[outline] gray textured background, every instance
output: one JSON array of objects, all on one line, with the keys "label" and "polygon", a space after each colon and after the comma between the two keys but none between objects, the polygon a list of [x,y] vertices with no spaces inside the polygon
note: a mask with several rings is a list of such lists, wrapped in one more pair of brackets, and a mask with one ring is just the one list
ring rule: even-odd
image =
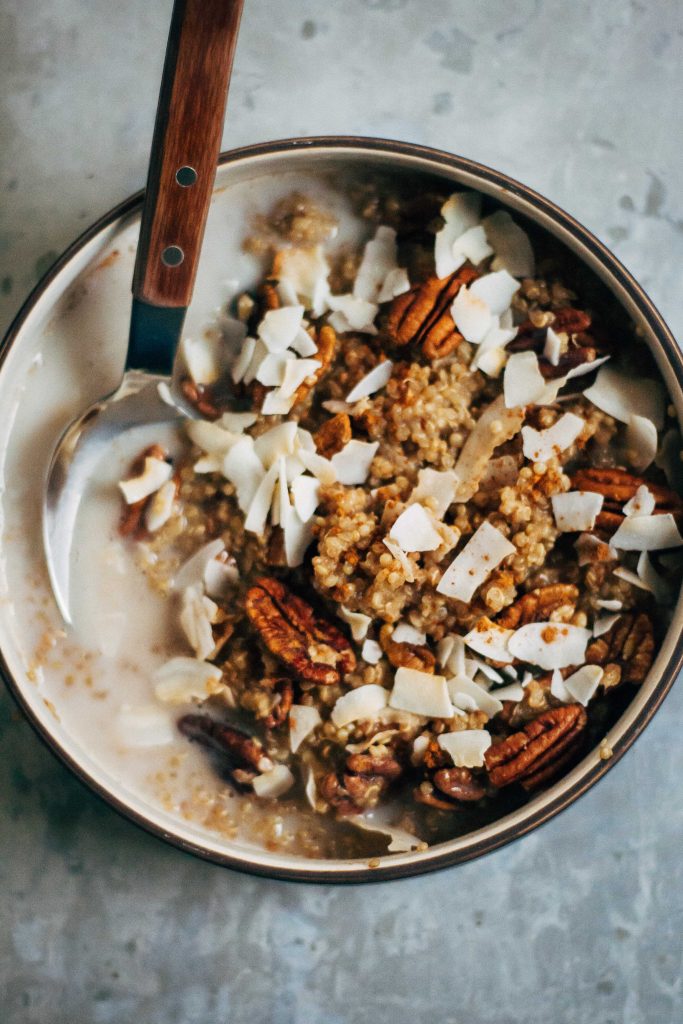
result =
[{"label": "gray textured background", "polygon": [[[363,888],[311,888],[244,877],[181,855],[117,817],[71,778],[19,719],[6,695],[0,693],[0,1020],[5,1024],[213,1024],[366,1024],[679,1024],[683,1018],[681,980],[683,765],[683,691],[679,686],[637,745],[594,791],[544,829],[484,860],[430,877]],[[225,147],[287,135],[346,132],[392,136],[451,149],[507,171],[555,199],[605,240],[645,285],[674,329],[683,335],[683,149],[679,101],[683,84],[683,17],[678,0],[247,0],[224,138]],[[3,0],[0,4],[0,191],[0,315],[4,324],[57,252],[96,217],[143,183],[170,6],[169,0]]]}]

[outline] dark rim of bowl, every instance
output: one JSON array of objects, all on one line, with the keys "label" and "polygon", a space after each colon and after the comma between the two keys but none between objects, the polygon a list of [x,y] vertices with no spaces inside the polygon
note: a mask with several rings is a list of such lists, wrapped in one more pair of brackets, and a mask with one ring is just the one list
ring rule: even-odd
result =
[{"label": "dark rim of bowl", "polygon": [[[125,803],[86,772],[32,711],[0,650],[0,673],[9,691],[39,737],[79,779],[121,815],[154,835],[183,850],[215,863],[244,872],[282,880],[327,883],[356,883],[414,876],[471,860],[497,849],[535,829],[571,805],[617,763],[648,724],[670,690],[683,664],[683,630],[677,639],[670,658],[644,706],[624,732],[609,759],[585,768],[572,786],[542,807],[525,815],[523,806],[509,817],[523,816],[521,823],[513,821],[500,831],[463,848],[427,858],[415,852],[407,862],[392,865],[391,855],[382,856],[377,867],[357,868],[357,861],[348,862],[351,870],[333,869],[312,870],[302,867],[276,866],[250,862],[247,850],[243,856],[220,853],[171,833]],[[381,154],[421,159],[430,165],[422,169],[436,173],[455,170],[468,173],[521,199],[578,239],[609,275],[626,291],[651,330],[679,384],[683,387],[683,357],[668,327],[646,293],[614,255],[590,231],[555,204],[514,179],[477,162],[436,149],[388,139],[348,136],[316,136],[271,141],[221,153],[219,166],[265,156],[298,151],[351,151],[350,155]],[[31,291],[0,342],[0,369],[31,311],[51,283],[83,247],[107,226],[139,209],[144,194],[141,190],[107,212],[88,228],[62,253]]]}]

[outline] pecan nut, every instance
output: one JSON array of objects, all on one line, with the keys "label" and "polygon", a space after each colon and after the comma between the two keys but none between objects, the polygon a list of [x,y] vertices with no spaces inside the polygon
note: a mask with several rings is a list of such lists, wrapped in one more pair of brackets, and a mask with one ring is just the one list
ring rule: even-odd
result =
[{"label": "pecan nut", "polygon": [[412,643],[394,641],[392,636],[393,630],[391,624],[385,624],[380,628],[379,639],[380,645],[392,666],[396,668],[406,667],[433,674],[435,667],[436,659],[430,650],[425,646]]},{"label": "pecan nut", "polygon": [[623,505],[633,497],[640,486],[646,485],[655,500],[654,514],[670,513],[679,517],[683,514],[683,502],[677,494],[664,485],[653,483],[619,468],[584,468],[576,471],[571,479],[573,489],[602,494],[604,498],[602,508],[596,519],[596,528],[611,531],[615,531],[624,520]]},{"label": "pecan nut", "polygon": [[574,755],[581,735],[587,723],[587,716],[584,708],[579,704],[570,704],[545,711],[519,731],[487,750],[484,757],[491,784],[499,788],[518,782],[529,792],[555,777]]},{"label": "pecan nut", "polygon": [[447,356],[457,348],[463,336],[458,332],[450,312],[450,307],[461,287],[470,284],[478,275],[473,269],[464,267],[443,280],[433,276],[392,300],[386,320],[386,331],[392,342],[398,346],[402,346],[413,343],[421,345],[424,355],[431,360]]},{"label": "pecan nut", "polygon": [[248,617],[268,650],[291,669],[300,680],[318,685],[338,685],[347,673],[356,667],[356,658],[348,640],[334,625],[318,617],[308,603],[294,594],[280,581],[270,578],[261,578],[246,592],[245,607]]},{"label": "pecan nut", "polygon": [[336,809],[340,816],[360,813],[364,810],[374,807],[388,788],[391,780],[384,776],[355,774],[348,772],[343,773],[340,777],[336,772],[330,772],[322,777],[318,783],[318,788],[321,795],[326,802]]},{"label": "pecan nut", "polygon": [[480,800],[486,795],[485,789],[468,768],[451,767],[440,769],[434,774],[433,781],[436,788],[443,794],[452,800],[463,802],[472,802]]},{"label": "pecan nut", "polygon": [[237,729],[213,719],[209,715],[189,714],[182,717],[177,724],[179,731],[190,740],[194,741],[223,756],[227,763],[230,778],[238,788],[246,788],[257,774],[273,769],[273,763],[265,753],[260,741]]},{"label": "pecan nut", "polygon": [[273,693],[274,699],[269,711],[264,715],[256,715],[263,718],[266,729],[271,730],[283,725],[288,719],[294,700],[294,689],[292,681],[288,677],[272,678],[265,677],[260,680],[259,686]]},{"label": "pecan nut", "polygon": [[317,452],[324,457],[329,459],[343,449],[352,437],[352,430],[350,418],[347,413],[340,413],[325,421],[316,432],[314,436]]},{"label": "pecan nut", "polygon": [[[609,673],[610,689],[622,681],[638,685],[644,681],[654,659],[655,647],[653,624],[647,613],[629,613],[620,617],[607,633],[593,640],[586,650],[586,663],[604,666],[606,670],[611,666],[613,670]],[[618,673],[614,671],[615,667],[619,669]]]},{"label": "pecan nut", "polygon": [[591,326],[591,318],[588,313],[571,307],[564,307],[544,316],[551,321],[551,326],[555,332],[569,335],[567,349],[560,355],[557,365],[553,365],[543,354],[547,333],[547,326],[540,327],[528,320],[520,324],[515,338],[506,346],[508,351],[515,352],[531,350],[539,355],[539,369],[545,379],[554,379],[562,377],[577,366],[595,361],[600,352],[595,340],[585,333]]},{"label": "pecan nut", "polygon": [[195,407],[202,417],[209,420],[216,420],[224,410],[221,406],[215,385],[209,385],[197,384],[189,378],[183,378],[180,382],[180,390],[189,403]]},{"label": "pecan nut", "polygon": [[549,621],[551,614],[566,608],[570,615],[573,614],[579,595],[578,588],[571,584],[563,584],[557,583],[540,587],[523,595],[501,613],[496,620],[496,624],[507,629],[515,629],[533,622]]}]

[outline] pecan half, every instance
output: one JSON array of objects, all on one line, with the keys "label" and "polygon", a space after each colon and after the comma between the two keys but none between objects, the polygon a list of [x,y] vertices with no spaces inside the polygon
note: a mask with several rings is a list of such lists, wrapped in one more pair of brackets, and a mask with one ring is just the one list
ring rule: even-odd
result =
[{"label": "pecan half", "polygon": [[361,775],[376,775],[393,781],[403,773],[403,767],[400,762],[389,754],[356,753],[351,755],[347,758],[346,765],[347,770]]},{"label": "pecan half", "polygon": [[436,660],[431,651],[425,646],[411,643],[394,641],[392,636],[393,630],[391,624],[386,624],[381,627],[379,635],[379,642],[391,665],[396,668],[406,667],[433,674]]},{"label": "pecan half", "polygon": [[577,470],[570,479],[574,489],[602,494],[604,498],[602,508],[596,520],[596,527],[611,531],[615,531],[624,520],[623,505],[633,497],[640,486],[645,484],[655,499],[655,514],[670,513],[680,517],[683,513],[683,502],[677,494],[664,485],[653,483],[619,468],[586,468]]},{"label": "pecan half", "polygon": [[189,714],[182,717],[177,724],[179,731],[188,738],[222,755],[227,762],[231,779],[240,789],[249,785],[256,774],[272,769],[273,763],[267,756],[260,742],[239,730],[213,719],[209,715]]},{"label": "pecan half", "polygon": [[457,330],[450,312],[450,307],[461,286],[470,284],[478,275],[473,269],[464,267],[443,280],[434,276],[393,299],[388,312],[386,323],[386,331],[393,343],[402,346],[413,343],[421,345],[424,355],[430,359],[440,358],[453,352],[462,340],[462,336]]},{"label": "pecan half", "polygon": [[622,681],[638,685],[644,681],[654,659],[655,647],[653,624],[647,613],[630,613],[621,616],[608,632],[592,641],[586,650],[586,663],[604,666],[606,670],[611,666],[620,668],[619,674],[613,671],[609,673],[610,689]]},{"label": "pecan half", "polygon": [[324,800],[337,810],[338,814],[342,816],[359,813],[365,809],[374,807],[390,785],[390,779],[377,775],[363,775],[346,772],[340,777],[336,772],[330,772],[322,777],[318,782],[318,789]]},{"label": "pecan half", "polygon": [[577,587],[571,584],[561,584],[557,583],[537,588],[523,595],[500,614],[496,620],[496,624],[507,629],[514,629],[530,623],[547,621],[552,613],[566,607],[573,612],[579,597],[579,592]]},{"label": "pecan half", "polygon": [[545,711],[526,725],[522,731],[514,733],[498,744],[489,747],[484,756],[491,783],[498,788],[519,782],[527,791],[533,790],[556,776],[575,753],[578,740],[587,722],[586,710],[579,704],[571,704]]},{"label": "pecan half", "polygon": [[324,457],[329,459],[335,454],[342,450],[352,437],[352,430],[350,418],[347,413],[340,413],[325,421],[316,432],[314,436],[317,452]]},{"label": "pecan half", "polygon": [[464,802],[471,802],[480,800],[486,795],[485,789],[468,768],[451,767],[438,770],[433,777],[434,786],[443,794],[453,800]]},{"label": "pecan half", "polygon": [[332,624],[318,617],[308,603],[294,594],[280,581],[269,578],[261,578],[248,590],[245,601],[247,615],[265,645],[274,655],[291,668],[301,680],[319,685],[332,685],[340,683],[346,674],[356,667],[356,657],[346,637]]},{"label": "pecan half", "polygon": [[[147,533],[143,520],[144,514],[148,504],[153,495],[151,495],[129,505],[124,500],[119,523],[119,535],[124,536],[133,536],[137,539],[144,538]],[[145,460],[148,456],[162,461],[167,460],[168,454],[159,444],[153,444],[145,449],[135,458],[130,467],[130,476],[137,476],[143,473]]]}]

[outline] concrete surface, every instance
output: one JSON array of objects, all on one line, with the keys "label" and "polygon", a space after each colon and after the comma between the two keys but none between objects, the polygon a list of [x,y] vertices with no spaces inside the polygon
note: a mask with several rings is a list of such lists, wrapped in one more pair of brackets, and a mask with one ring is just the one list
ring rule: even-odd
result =
[{"label": "concrete surface", "polygon": [[[119,818],[73,780],[18,718],[7,695],[0,696],[0,1020],[5,1024],[213,1024],[366,1024],[678,1024],[683,1018],[681,979],[683,768],[683,690],[679,687],[625,761],[577,805],[539,832],[485,860],[430,877],[366,888],[310,888],[243,877],[183,856]],[[679,111],[683,74],[683,18],[678,0],[500,0],[247,0],[224,138],[225,146],[302,133],[347,132],[394,136],[455,150],[511,173],[552,197],[598,233],[646,286],[675,330],[683,334],[683,149]],[[170,0],[57,0],[2,0],[0,7],[1,170],[0,291],[4,323],[57,252],[96,216],[143,184]]]}]

